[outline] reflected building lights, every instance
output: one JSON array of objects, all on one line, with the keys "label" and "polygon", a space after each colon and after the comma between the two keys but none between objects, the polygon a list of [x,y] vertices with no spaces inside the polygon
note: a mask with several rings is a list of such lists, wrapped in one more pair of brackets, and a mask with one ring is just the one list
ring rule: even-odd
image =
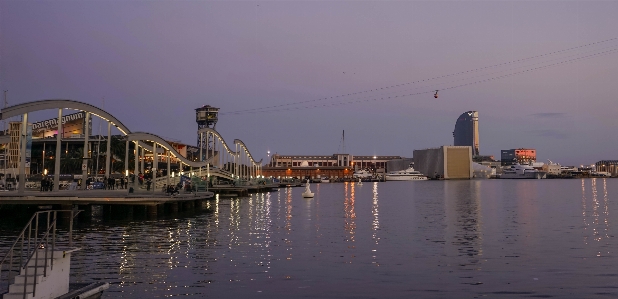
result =
[{"label": "reflected building lights", "polygon": [[[583,240],[584,244],[590,245],[589,240],[600,242],[604,239],[609,239],[611,235],[609,234],[610,229],[609,210],[610,201],[607,186],[607,179],[603,178],[603,179],[592,178],[590,179],[582,179],[581,189],[582,191],[582,216],[584,227],[584,232]],[[591,203],[588,203],[588,199],[586,187],[586,181],[589,180],[590,182]],[[600,257],[604,254],[609,254],[609,251],[602,253],[601,251],[597,251],[596,256]],[[599,195],[599,182],[602,182],[603,193]],[[602,196],[602,201],[599,197]]]},{"label": "reflected building lights", "polygon": [[[286,235],[291,235],[292,227],[291,221],[292,219],[292,189],[293,188],[289,187],[286,189],[287,195],[286,200],[285,205],[286,203],[286,216],[285,225]],[[288,248],[285,250],[289,252],[289,253],[286,259],[287,260],[291,260],[292,258],[292,240],[288,237],[284,239],[284,241]]]},{"label": "reflected building lights", "polygon": [[292,210],[292,188],[287,186],[286,191],[286,199],[285,203],[286,209],[286,217],[285,228],[288,232],[287,233],[289,234],[291,230],[292,224],[291,226]]},{"label": "reflected building lights", "polygon": [[219,223],[219,218],[220,210],[219,208],[220,198],[218,193],[215,198],[215,202],[214,204],[215,208],[214,215],[214,220],[215,226],[217,229],[218,231]]},{"label": "reflected building lights", "polygon": [[373,233],[372,237],[376,245],[379,243],[379,239],[377,236],[377,232],[380,228],[379,217],[378,193],[378,182],[374,182],[373,185],[372,211],[373,216],[372,227]]},{"label": "reflected building lights", "polygon": [[229,236],[228,247],[231,250],[234,246],[238,246],[239,242],[239,236],[235,233],[240,230],[240,217],[239,213],[240,209],[240,201],[238,198],[230,199],[229,229],[228,227]]},{"label": "reflected building lights", "polygon": [[598,229],[599,223],[599,209],[600,205],[597,197],[597,193],[596,178],[592,178],[591,182],[592,188],[591,186],[592,194],[592,222],[593,240],[597,241],[601,240]]},{"label": "reflected building lights", "polygon": [[[372,226],[372,239],[375,245],[379,245],[380,239],[378,235],[378,230],[380,229],[379,216],[378,193],[378,182],[374,182],[372,190],[373,195],[372,200],[372,213],[373,217]],[[380,264],[376,261],[377,259],[377,250],[378,250],[377,246],[372,250],[373,263],[377,266]]]},{"label": "reflected building lights", "polygon": [[605,216],[604,220],[605,228],[605,237],[607,240],[610,236],[609,235],[609,201],[607,189],[607,179],[603,177],[603,181],[604,199],[603,198],[604,206],[604,212],[603,212]]},{"label": "reflected building lights", "polygon": [[[344,228],[348,233],[350,238],[345,241],[351,242],[355,242],[355,233],[356,225],[355,221],[356,217],[355,210],[355,188],[351,187],[349,182],[345,182],[344,188],[345,196],[344,203],[344,207],[345,223]],[[350,195],[348,197],[348,191]]]},{"label": "reflected building lights", "polygon": [[[586,187],[585,186],[585,179],[581,179],[582,200],[582,217],[584,225],[584,231],[588,230],[589,225],[587,221],[587,216],[586,212],[587,208]],[[588,238],[587,234],[584,234],[584,244],[588,244]]]}]

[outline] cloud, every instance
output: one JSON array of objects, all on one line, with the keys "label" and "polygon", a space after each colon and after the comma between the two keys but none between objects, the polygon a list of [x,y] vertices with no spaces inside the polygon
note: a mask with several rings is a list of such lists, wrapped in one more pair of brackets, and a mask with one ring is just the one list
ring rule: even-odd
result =
[{"label": "cloud", "polygon": [[557,130],[545,129],[543,130],[534,130],[530,132],[534,134],[541,137],[559,139],[566,139],[570,137],[567,133]]},{"label": "cloud", "polygon": [[565,113],[554,113],[549,112],[545,113],[539,113],[531,114],[531,116],[539,118],[562,118],[567,116],[567,114]]}]

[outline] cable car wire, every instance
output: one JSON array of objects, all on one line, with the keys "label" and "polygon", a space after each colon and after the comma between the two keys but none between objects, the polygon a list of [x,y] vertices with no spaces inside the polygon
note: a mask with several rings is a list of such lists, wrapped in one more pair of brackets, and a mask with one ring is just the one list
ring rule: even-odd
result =
[{"label": "cable car wire", "polygon": [[[277,111],[296,110],[296,109],[275,109],[296,105],[304,105],[319,101],[330,100],[339,100],[348,97],[366,93],[381,92],[403,86],[427,82],[462,75],[479,72],[493,68],[501,67],[555,55],[562,54],[566,52],[594,46],[618,40],[618,37],[600,41],[552,52],[492,65],[435,77],[389,86],[383,87],[357,92],[322,98],[270,106],[219,113],[225,115],[267,112]],[[548,65],[544,67],[533,68],[522,72],[517,72],[507,75],[519,74],[533,70],[538,70],[547,67],[559,65],[565,63],[605,54],[613,53],[616,49],[614,48],[611,50],[602,52],[573,59],[564,60],[562,59],[580,55],[583,53],[579,53],[565,57],[553,59],[546,61],[536,63],[531,65],[538,65],[557,60],[563,60],[562,62]],[[468,78],[459,79],[445,83],[435,83],[434,85],[441,85],[459,81],[472,79],[498,73],[506,72],[503,70],[491,73]],[[494,80],[491,78],[485,80],[475,81],[478,83]],[[410,89],[411,90],[422,88],[427,86],[421,86]],[[449,88],[442,88],[439,90],[445,90],[455,88],[451,87]],[[297,109],[305,109],[308,106],[302,106]],[[587,51],[590,52],[599,51],[598,49]],[[458,85],[459,87],[470,85],[469,83],[464,85]],[[369,95],[361,98],[373,98]],[[419,94],[427,93],[426,91]],[[499,78],[504,76],[496,76]],[[527,66],[517,67],[520,68]]]},{"label": "cable car wire", "polygon": [[[269,112],[290,111],[295,110],[328,107],[338,106],[352,104],[375,101],[380,101],[404,97],[430,94],[434,94],[437,90],[430,90],[428,91],[424,91],[406,94],[400,94],[392,96],[370,97],[365,97],[343,102],[333,102],[319,105],[308,105],[297,107],[289,107],[287,108],[277,107],[277,109],[261,110],[247,111],[229,112],[225,113],[226,115],[235,114],[252,114]],[[455,85],[444,87],[438,90],[449,90],[477,84],[503,79],[517,75],[554,67],[583,60],[595,58],[601,56],[618,53],[618,48],[613,48],[608,50],[584,56],[561,61],[546,65],[526,69],[521,71],[513,72],[507,74]]]}]

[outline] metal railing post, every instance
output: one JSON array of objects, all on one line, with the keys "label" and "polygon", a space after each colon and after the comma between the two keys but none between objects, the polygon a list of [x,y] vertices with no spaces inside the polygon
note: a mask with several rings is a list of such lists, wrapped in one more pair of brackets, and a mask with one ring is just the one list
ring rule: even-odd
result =
[{"label": "metal railing post", "polygon": [[[31,253],[30,252],[31,247],[30,240],[31,242],[32,226],[32,218],[28,225],[28,241],[27,252],[27,256],[29,257]],[[20,260],[20,269],[22,266],[22,264]]]},{"label": "metal railing post", "polygon": [[[9,277],[7,284],[7,291],[9,287],[10,286],[11,278],[11,274],[13,266],[13,261],[12,263],[13,257],[13,250],[11,250],[10,253],[10,261],[9,268],[8,279]],[[1,271],[1,267],[0,269]]]},{"label": "metal railing post", "polygon": [[69,235],[69,247],[72,247],[73,238],[72,238],[73,220],[73,210],[71,209],[70,213],[70,218]]},{"label": "metal railing post", "polygon": [[[38,235],[39,217],[39,213],[37,213],[36,216],[35,224],[34,239],[34,246],[37,247],[38,245]],[[34,253],[39,252],[35,250],[38,248],[34,248],[35,252],[32,253]]]},{"label": "metal railing post", "polygon": [[[37,278],[39,265],[44,266],[43,275],[47,276],[48,272],[47,266],[53,271],[54,261],[54,252],[56,248],[56,236],[58,212],[70,212],[69,245],[73,247],[73,227],[74,222],[73,218],[82,211],[70,209],[72,210],[52,210],[37,212],[33,215],[24,227],[7,253],[0,261],[0,274],[5,270],[9,270],[5,278],[7,278],[7,289],[11,284],[17,275],[21,276],[23,271],[24,280],[23,295],[24,299],[30,296],[28,292],[28,283],[32,284],[32,296],[36,296],[36,292]],[[38,229],[39,225],[39,219],[43,213],[47,218],[45,220],[47,228],[40,237]],[[39,255],[44,255],[45,262],[41,263],[39,259]],[[34,271],[30,272],[32,267],[34,267]],[[2,265],[8,264],[6,268]],[[31,265],[32,258],[34,261]],[[26,234],[28,239],[26,241]]]},{"label": "metal railing post", "polygon": [[57,215],[57,211],[54,211],[53,214],[53,223],[52,244],[52,249],[51,266],[51,270],[53,270],[54,260],[53,253],[54,255],[55,249],[56,233]]},{"label": "metal railing post", "polygon": [[41,243],[45,242],[44,249],[45,249],[45,253],[44,255],[45,259],[44,264],[44,277],[47,277],[47,273],[48,255],[48,246],[50,223],[50,211],[47,211],[46,213],[46,217],[47,227],[46,232],[47,232],[44,236],[45,239],[44,240],[43,239]]},{"label": "metal railing post", "polygon": [[20,257],[20,261],[19,263],[20,269],[23,262],[22,257],[23,257],[24,249],[24,241],[25,237],[23,234],[22,236],[20,236],[21,240]]}]

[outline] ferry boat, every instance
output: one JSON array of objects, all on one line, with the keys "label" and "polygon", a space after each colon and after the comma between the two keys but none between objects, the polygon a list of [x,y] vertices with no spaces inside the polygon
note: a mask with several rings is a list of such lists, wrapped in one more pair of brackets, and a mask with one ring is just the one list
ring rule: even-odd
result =
[{"label": "ferry boat", "polygon": [[501,179],[546,179],[546,172],[540,171],[528,165],[514,164],[508,168],[504,169],[502,174],[500,176]]},{"label": "ferry boat", "polygon": [[418,171],[414,170],[415,169],[411,166],[404,170],[395,171],[391,171],[385,175],[385,180],[388,181],[404,181],[423,180],[427,180],[428,178]]}]

